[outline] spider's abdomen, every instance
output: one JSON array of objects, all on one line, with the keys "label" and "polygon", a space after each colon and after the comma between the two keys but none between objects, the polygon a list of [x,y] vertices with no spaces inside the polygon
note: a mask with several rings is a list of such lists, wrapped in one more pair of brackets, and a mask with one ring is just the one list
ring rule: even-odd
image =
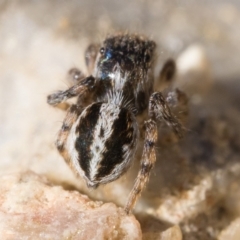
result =
[{"label": "spider's abdomen", "polygon": [[89,187],[96,187],[100,184],[111,182],[122,175],[126,171],[130,164],[134,154],[136,145],[137,131],[136,121],[132,113],[127,109],[111,103],[95,103],[87,107],[82,113],[71,129],[71,132],[68,138],[68,151],[72,158],[73,163],[82,177],[84,177]]}]

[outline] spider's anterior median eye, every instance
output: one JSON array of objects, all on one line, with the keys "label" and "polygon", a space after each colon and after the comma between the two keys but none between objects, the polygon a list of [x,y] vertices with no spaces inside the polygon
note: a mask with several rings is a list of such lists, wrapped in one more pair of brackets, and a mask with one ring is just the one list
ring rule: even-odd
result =
[{"label": "spider's anterior median eye", "polygon": [[110,59],[112,56],[112,51],[108,50],[107,50],[105,54],[107,59]]},{"label": "spider's anterior median eye", "polygon": [[101,49],[100,47],[100,54],[102,54],[103,55],[105,51],[106,50],[102,47]]}]

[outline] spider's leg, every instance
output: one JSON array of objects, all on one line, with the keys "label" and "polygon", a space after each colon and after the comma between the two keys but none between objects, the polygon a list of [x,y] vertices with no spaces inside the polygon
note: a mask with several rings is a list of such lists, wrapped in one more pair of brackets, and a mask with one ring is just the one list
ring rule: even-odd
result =
[{"label": "spider's leg", "polygon": [[87,77],[83,74],[83,72],[77,68],[73,67],[75,68],[71,68],[68,72],[68,77],[67,77],[69,82],[72,84],[76,84],[77,83],[83,79]]},{"label": "spider's leg", "polygon": [[158,90],[164,90],[165,94],[167,91],[167,97],[166,95],[165,100],[168,105],[173,112],[182,120],[186,120],[187,114],[188,116],[188,98],[186,94],[178,89],[173,90],[174,86],[174,80],[176,73],[176,64],[174,60],[170,59],[166,61],[161,70],[159,76],[157,83],[158,84],[157,89]]},{"label": "spider's leg", "polygon": [[164,64],[162,70],[161,68],[160,76],[160,80],[163,81],[168,82],[172,81],[175,76],[176,72],[176,65],[174,60],[170,59],[168,59]]},{"label": "spider's leg", "polygon": [[59,152],[63,157],[67,163],[71,166],[71,156],[69,156],[69,153],[66,144],[67,144],[67,140],[70,133],[73,125],[82,111],[82,108],[76,105],[71,105],[71,106],[68,110],[66,116],[64,120],[61,128],[58,134],[55,144]]},{"label": "spider's leg", "polygon": [[183,126],[176,116],[173,114],[171,110],[163,96],[161,92],[155,92],[151,95],[149,103],[149,114],[150,118],[154,119],[158,122],[164,121],[166,122],[168,126],[170,126],[178,138],[182,138],[183,136],[184,130]]},{"label": "spider's leg", "polygon": [[149,178],[150,173],[153,166],[156,160],[155,145],[157,138],[157,122],[165,121],[173,130],[180,139],[183,135],[183,126],[173,114],[170,109],[163,97],[163,96],[160,92],[156,92],[151,95],[149,103],[149,112],[150,120],[145,122],[145,136],[144,143],[143,152],[141,160],[141,164],[139,172],[132,190],[129,196],[128,201],[125,207],[125,211],[128,213],[132,210],[136,202],[144,188]]},{"label": "spider's leg", "polygon": [[162,90],[172,85],[174,79],[176,74],[176,65],[174,60],[170,59],[168,59],[164,64],[159,74],[159,76],[156,82],[157,86],[155,87],[159,90]]},{"label": "spider's leg", "polygon": [[155,145],[155,144],[157,140],[157,125],[155,121],[151,119],[145,122],[145,136],[143,152],[141,160],[141,166],[132,190],[128,198],[127,205],[126,203],[125,210],[127,214],[129,214],[133,208],[137,200],[140,196],[149,178],[150,173],[153,166],[156,160]]},{"label": "spider's leg", "polygon": [[167,93],[166,100],[167,103],[170,108],[177,116],[183,122],[185,122],[188,116],[189,110],[188,102],[188,98],[186,94],[182,91],[178,89],[176,89]]},{"label": "spider's leg", "polygon": [[[86,64],[89,75],[91,75],[93,71],[95,64],[96,59],[98,51],[99,51],[99,45],[95,44],[90,44],[87,48],[85,52],[85,64]],[[68,71],[68,75],[67,77],[71,84],[75,84],[85,78],[86,78],[85,74],[79,69],[75,67],[73,67]]]},{"label": "spider's leg", "polygon": [[83,97],[92,92],[96,82],[94,77],[93,76],[89,76],[89,77],[83,79],[79,82],[65,91],[58,91],[52,94],[48,95],[47,100],[48,104],[52,105],[56,105],[66,101],[68,99],[76,96]]},{"label": "spider's leg", "polygon": [[97,44],[90,44],[87,48],[85,52],[85,61],[88,71],[89,74],[92,74],[93,71],[95,66],[95,62],[97,57],[97,55],[99,51],[100,46]]}]

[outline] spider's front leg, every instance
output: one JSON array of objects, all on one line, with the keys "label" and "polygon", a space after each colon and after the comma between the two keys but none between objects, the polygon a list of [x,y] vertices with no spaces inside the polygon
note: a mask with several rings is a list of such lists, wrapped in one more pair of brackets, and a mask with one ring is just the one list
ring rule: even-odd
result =
[{"label": "spider's front leg", "polygon": [[187,95],[182,91],[178,89],[177,89],[170,91],[165,98],[168,105],[172,111],[173,112],[175,112],[177,116],[183,123],[186,122],[188,115],[189,112],[188,99]]},{"label": "spider's front leg", "polygon": [[[85,96],[86,98],[87,94],[91,92],[94,87],[96,82],[94,77],[91,75],[87,77],[77,68],[73,68],[68,71],[69,79],[75,84],[67,90],[65,91],[58,91],[50,95],[48,95],[47,100],[48,104],[52,105],[54,106],[63,102],[64,102],[70,98],[77,96],[79,96],[78,104]],[[99,46],[95,44],[90,44],[92,45],[89,45],[85,52],[85,62],[89,73],[90,75],[93,71],[99,48]]]},{"label": "spider's front leg", "polygon": [[48,104],[52,105],[54,106],[63,102],[64,102],[70,98],[77,96],[84,98],[85,97],[92,91],[95,85],[96,81],[94,77],[92,76],[86,77],[88,78],[83,79],[79,82],[65,91],[58,91],[52,94],[48,95],[47,100]]},{"label": "spider's front leg", "polygon": [[70,82],[70,83],[74,85],[74,84],[78,83],[78,82],[86,77],[83,73],[82,71],[77,68],[71,68],[68,72],[68,79]]},{"label": "spider's front leg", "polygon": [[[90,75],[91,75],[94,69],[95,63],[99,49],[99,45],[95,44],[90,44],[87,48],[85,52],[85,63],[87,67],[88,73]],[[82,71],[77,68],[73,67],[75,68],[71,68],[68,72],[68,80],[73,84],[75,84],[86,77],[83,73]]]},{"label": "spider's front leg", "polygon": [[165,121],[168,126],[172,128],[173,131],[179,139],[183,137],[184,130],[183,126],[179,121],[177,117],[173,114],[169,106],[163,96],[161,92],[155,92],[151,95],[149,105],[149,114],[150,118],[154,119],[159,122]]}]

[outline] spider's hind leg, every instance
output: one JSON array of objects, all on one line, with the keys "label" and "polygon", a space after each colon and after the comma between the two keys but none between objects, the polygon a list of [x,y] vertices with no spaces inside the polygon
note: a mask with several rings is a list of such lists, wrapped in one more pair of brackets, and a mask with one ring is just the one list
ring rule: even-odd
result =
[{"label": "spider's hind leg", "polygon": [[67,148],[67,141],[73,125],[74,124],[81,113],[82,112],[82,108],[76,105],[71,105],[67,112],[66,116],[64,120],[61,128],[58,134],[55,144],[59,152],[63,157],[67,163],[68,164],[71,166],[71,156],[69,155],[69,151]]}]

